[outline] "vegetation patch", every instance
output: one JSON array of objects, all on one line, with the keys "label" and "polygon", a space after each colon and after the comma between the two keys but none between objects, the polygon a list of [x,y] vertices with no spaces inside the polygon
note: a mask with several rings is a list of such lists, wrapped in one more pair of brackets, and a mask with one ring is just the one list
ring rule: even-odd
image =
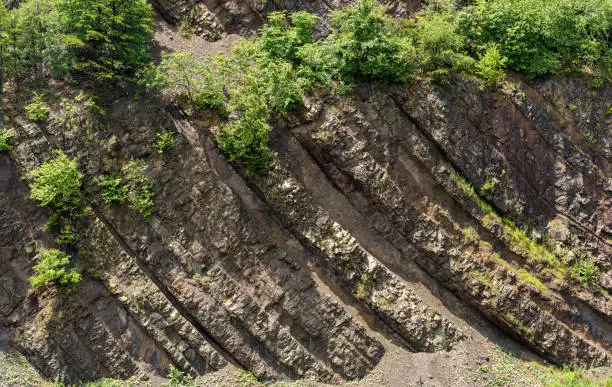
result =
[{"label": "vegetation patch", "polygon": [[0,127],[0,151],[8,151],[12,149],[12,146],[10,142],[11,138],[14,137],[15,133],[14,129],[10,128]]},{"label": "vegetation patch", "polygon": [[122,168],[123,179],[124,179],[127,190],[127,198],[130,207],[134,212],[139,214],[145,218],[145,219],[151,216],[153,211],[153,198],[154,194],[152,190],[154,183],[155,182],[144,175],[145,171],[147,170],[148,166],[143,160],[138,159],[132,160]]},{"label": "vegetation patch", "polygon": [[519,279],[524,282],[533,285],[543,293],[545,294],[549,292],[545,285],[525,269],[521,268],[516,272]]},{"label": "vegetation patch", "polygon": [[570,277],[581,282],[587,286],[592,286],[596,284],[598,280],[599,276],[599,269],[592,258],[587,258],[585,259],[581,259],[572,266],[569,273]]},{"label": "vegetation patch", "polygon": [[40,166],[32,171],[29,176],[34,180],[30,185],[30,197],[37,202],[42,207],[47,207],[51,208],[53,212],[48,221],[48,226],[52,227],[57,224],[60,217],[71,219],[80,215],[82,207],[81,198],[82,175],[78,168],[76,159],[70,159],[60,149],[53,152],[56,157],[45,162]]},{"label": "vegetation patch", "polygon": [[43,96],[41,94],[34,92],[34,96],[32,101],[30,104],[25,106],[26,115],[30,120],[38,122],[46,120],[49,115],[50,110],[47,104],[42,100]]},{"label": "vegetation patch", "polygon": [[29,278],[30,282],[33,287],[40,289],[49,284],[55,285],[62,290],[69,290],[75,288],[81,280],[81,276],[76,268],[69,268],[70,258],[67,254],[55,249],[48,249],[40,252],[38,262],[33,268],[37,274]]},{"label": "vegetation patch", "polygon": [[472,185],[461,176],[451,171],[450,177],[464,192],[469,198],[473,200],[484,214],[481,220],[482,225],[496,235],[500,236],[504,240],[511,251],[526,258],[534,262],[545,264],[550,267],[551,273],[558,278],[564,278],[567,272],[567,266],[561,259],[551,252],[543,245],[534,241],[526,235],[524,231],[517,227],[515,223],[509,219],[500,217],[495,211],[492,206],[485,202],[476,192]]},{"label": "vegetation patch", "polygon": [[109,205],[114,204],[122,204],[126,202],[128,198],[128,190],[123,178],[120,174],[115,174],[111,175],[100,176],[97,180],[98,184],[102,189],[102,197],[105,203]]},{"label": "vegetation patch", "polygon": [[153,144],[153,148],[157,150],[160,153],[164,153],[170,151],[173,147],[175,143],[174,133],[170,131],[166,131],[161,133],[157,133],[155,141]]}]

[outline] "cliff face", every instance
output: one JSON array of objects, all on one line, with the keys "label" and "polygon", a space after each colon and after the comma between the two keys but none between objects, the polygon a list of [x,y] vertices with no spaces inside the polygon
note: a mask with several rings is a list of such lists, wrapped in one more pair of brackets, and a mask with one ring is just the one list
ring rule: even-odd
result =
[{"label": "cliff face", "polygon": [[[608,83],[597,91],[577,80],[550,79],[533,83],[515,79],[503,90],[485,89],[470,79],[458,79],[445,88],[420,80],[405,88],[362,85],[349,95],[335,96],[321,92],[308,98],[305,109],[287,119],[275,119],[271,145],[276,154],[271,168],[262,179],[247,179],[216,148],[214,135],[220,120],[211,113],[189,118],[178,107],[156,99],[118,96],[101,117],[81,105],[73,121],[62,120],[60,109],[54,109],[48,122],[39,125],[24,119],[18,96],[3,105],[3,114],[15,127],[14,149],[0,156],[0,344],[16,348],[47,378],[62,375],[67,383],[106,377],[141,379],[167,375],[171,364],[195,376],[242,367],[264,381],[307,378],[326,384],[364,378],[371,385],[398,385],[428,377],[440,385],[473,385],[490,383],[490,376],[473,377],[474,370],[491,361],[494,344],[526,356],[558,364],[611,366],[612,221],[610,171],[612,120],[609,110],[612,88]],[[88,213],[79,226],[84,237],[80,260],[86,273],[78,292],[65,296],[50,290],[35,293],[28,284],[37,249],[54,246],[52,238],[42,227],[48,214],[28,200],[28,172],[50,157],[55,148],[77,158],[84,177]],[[95,177],[118,170],[132,158],[142,158],[150,165],[146,175],[156,180],[154,216],[145,221],[122,206],[107,206],[101,201]],[[324,15],[342,2],[274,2],[204,2],[228,33],[252,27],[270,10],[306,8]],[[598,284],[587,287],[568,277],[572,266],[590,256],[601,269]],[[153,1],[167,20],[177,21],[194,6],[191,2]],[[162,155],[151,148],[156,132],[176,132],[177,145]],[[70,99],[76,92],[61,84],[50,92]],[[410,2],[395,2],[399,15],[415,6]]]},{"label": "cliff face", "polygon": [[[294,0],[248,0],[244,1],[234,0],[151,0],[152,4],[165,19],[172,23],[176,23],[182,20],[198,20],[202,14],[213,14],[218,24],[224,32],[229,34],[240,33],[248,33],[262,26],[266,19],[266,14],[273,11],[285,11],[293,12],[303,10],[319,15],[321,19],[318,28],[321,32],[326,31],[329,20],[328,15],[330,11],[347,6],[353,2],[349,0],[298,1]],[[382,2],[388,6],[390,12],[399,17],[406,17],[420,6],[421,0],[387,0]],[[197,13],[192,11],[197,8]]]}]

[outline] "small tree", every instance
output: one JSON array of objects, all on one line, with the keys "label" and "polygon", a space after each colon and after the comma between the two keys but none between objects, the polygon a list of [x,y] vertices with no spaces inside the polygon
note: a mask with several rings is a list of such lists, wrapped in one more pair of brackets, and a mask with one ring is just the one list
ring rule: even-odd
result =
[{"label": "small tree", "polygon": [[15,132],[13,128],[8,128],[0,127],[0,151],[8,151],[12,149],[12,145],[8,141],[14,136]]},{"label": "small tree", "polygon": [[137,159],[131,161],[122,168],[123,177],[127,190],[127,197],[130,207],[134,212],[142,215],[145,219],[151,216],[153,211],[153,198],[154,194],[152,190],[154,183],[152,179],[147,178],[144,174],[148,166],[143,160]]},{"label": "small tree", "polygon": [[165,88],[168,93],[175,96],[183,94],[186,95],[194,111],[203,107],[219,108],[223,105],[224,97],[224,86],[223,77],[212,63],[206,60],[199,60],[194,57],[193,52],[179,52],[170,53],[162,53],[162,59],[160,64],[151,72],[147,83],[148,89],[161,87]]},{"label": "small tree", "polygon": [[37,201],[41,207],[45,207],[49,206],[53,209],[55,217],[60,216],[72,217],[78,214],[81,206],[81,199],[80,194],[82,174],[79,172],[76,159],[69,159],[60,149],[54,152],[55,157],[51,160],[47,161],[30,173],[30,177],[33,178],[33,182],[30,186],[31,193],[30,194],[31,199]]},{"label": "small tree", "polygon": [[132,75],[150,61],[150,34],[152,30],[152,7],[146,0],[58,0],[64,19],[64,27],[71,35],[71,44],[77,55],[79,62],[78,68],[89,71],[101,78],[105,79],[117,76]]},{"label": "small tree", "polygon": [[501,55],[500,51],[496,45],[488,45],[484,54],[479,55],[479,60],[476,65],[478,75],[484,79],[486,84],[492,86],[500,85],[505,77],[504,67],[506,66],[507,59]]},{"label": "small tree", "polygon": [[53,284],[64,290],[73,288],[78,285],[82,278],[77,269],[73,268],[69,269],[70,258],[67,254],[55,249],[43,250],[39,255],[38,262],[33,268],[37,274],[29,278],[31,285],[35,288],[40,289],[49,284]]},{"label": "small tree", "polygon": [[386,8],[375,0],[358,0],[356,5],[332,12],[332,32],[325,45],[334,53],[336,60],[335,66],[340,70],[341,75],[349,80],[376,80],[396,82],[406,82],[412,70],[415,59],[415,50],[409,37],[402,33],[391,17],[386,14]]},{"label": "small tree", "polygon": [[265,90],[260,85],[259,80],[252,74],[247,74],[242,80],[243,84],[231,91],[230,108],[239,118],[231,121],[223,125],[217,137],[220,148],[229,156],[230,160],[238,162],[245,167],[245,172],[249,175],[256,176],[262,174],[268,166],[270,162],[271,153],[268,147],[269,137],[271,130],[268,121],[270,114]]},{"label": "small tree", "polygon": [[30,120],[35,121],[44,121],[48,117],[49,113],[49,108],[47,104],[42,100],[42,95],[38,93],[34,92],[34,96],[32,102],[25,106],[26,115]]}]

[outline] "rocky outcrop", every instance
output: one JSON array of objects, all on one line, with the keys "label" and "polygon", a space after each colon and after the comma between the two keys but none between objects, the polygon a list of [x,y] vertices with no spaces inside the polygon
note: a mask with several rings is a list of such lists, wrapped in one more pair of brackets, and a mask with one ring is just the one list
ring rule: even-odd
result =
[{"label": "rocky outcrop", "polygon": [[169,362],[165,352],[158,349],[139,321],[126,312],[119,301],[96,281],[86,278],[79,293],[67,297],[50,290],[39,296],[29,289],[28,277],[38,249],[50,245],[51,241],[41,230],[44,216],[28,199],[28,191],[19,179],[16,166],[5,154],[0,154],[0,245],[0,270],[2,274],[0,323],[3,332],[12,338],[12,345],[28,356],[30,362],[48,376],[60,376],[67,382],[76,382],[84,378],[119,377],[144,377],[149,374],[167,375]]},{"label": "rocky outcrop", "polygon": [[[360,211],[375,221],[373,226],[406,255],[404,259],[413,259],[427,272],[510,331],[519,339],[528,343],[545,357],[557,363],[568,362],[609,364],[610,326],[605,320],[611,311],[608,295],[594,294],[589,297],[600,301],[587,302],[584,308],[594,307],[603,317],[593,321],[588,311],[581,315],[571,307],[563,311],[553,299],[551,290],[541,286],[540,291],[524,282],[536,283],[519,268],[528,257],[516,258],[515,245],[500,246],[499,242],[454,203],[454,199],[443,190],[453,192],[452,188],[438,187],[441,171],[448,176],[456,175],[452,166],[438,163],[445,159],[438,147],[439,142],[452,138],[460,118],[441,109],[437,110],[435,102],[418,105],[427,107],[427,112],[419,111],[421,120],[417,125],[405,113],[404,94],[390,96],[364,89],[360,91],[365,97],[322,104],[314,101],[305,117],[314,123],[295,127],[291,130],[333,181]],[[422,122],[439,127],[441,120],[448,132],[429,133],[420,126]],[[587,336],[572,330],[582,326],[591,326]],[[474,229],[473,239],[466,237],[466,226]],[[466,158],[466,153],[453,150],[460,161]],[[426,89],[412,88],[412,92],[427,93]]]},{"label": "rocky outcrop", "polygon": [[[317,28],[320,33],[325,33],[329,26],[329,13],[335,9],[343,8],[352,2],[348,0],[335,0],[299,1],[255,0],[240,1],[236,0],[150,0],[154,7],[170,23],[177,24],[183,20],[191,21],[205,30],[210,26],[216,31],[219,25],[226,34],[248,34],[262,26],[266,19],[267,13],[274,11],[284,11],[294,12],[304,10],[321,16],[321,20]],[[389,12],[399,17],[406,17],[421,5],[421,0],[388,0],[383,2],[389,7]],[[214,14],[214,20],[208,17],[209,12]]]}]

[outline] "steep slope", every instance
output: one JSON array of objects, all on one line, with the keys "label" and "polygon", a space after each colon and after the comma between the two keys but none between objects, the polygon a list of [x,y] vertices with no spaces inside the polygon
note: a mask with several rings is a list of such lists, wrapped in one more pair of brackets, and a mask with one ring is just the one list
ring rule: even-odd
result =
[{"label": "steep slope", "polygon": [[[144,379],[167,375],[172,365],[194,376],[245,369],[263,381],[308,379],[332,384],[363,378],[365,385],[396,385],[428,381],[441,385],[482,385],[499,380],[482,367],[495,367],[497,346],[526,358],[560,364],[610,367],[611,357],[612,216],[610,208],[610,143],[612,116],[606,114],[612,93],[609,83],[596,92],[578,79],[526,82],[516,77],[513,87],[493,91],[466,77],[445,88],[419,79],[406,88],[362,84],[346,96],[330,95],[321,89],[309,97],[305,108],[288,118],[274,117],[271,149],[277,153],[266,175],[258,180],[245,175],[217,149],[215,139],[221,120],[213,111],[189,117],[181,108],[181,101],[165,101],[133,91],[104,95],[106,113],[102,116],[75,98],[78,92],[69,85],[55,84],[50,91],[53,109],[49,120],[38,125],[23,116],[23,95],[9,93],[1,109],[16,130],[13,150],[0,154],[0,293],[0,333],[46,377],[62,376],[68,383],[107,377]],[[29,171],[51,157],[53,149],[61,149],[78,160],[89,210],[78,226],[85,242],[80,249],[85,278],[77,293],[62,295],[54,290],[34,291],[27,282],[38,249],[54,246],[52,238],[42,227],[48,214],[28,200]],[[96,177],[117,171],[134,157],[147,161],[147,176],[155,180],[154,216],[145,220],[124,206],[103,204]],[[324,2],[290,3],[210,2],[206,4],[229,33],[254,27],[269,10],[307,8],[324,14],[341,3]],[[165,25],[158,28],[157,45],[166,51],[192,45],[207,53],[227,49],[235,37],[210,45],[198,37],[187,40]],[[603,270],[598,283],[588,287],[571,278],[571,269],[584,256],[592,256]],[[176,22],[192,9],[193,3],[156,1],[165,18]],[[156,133],[174,132],[177,142],[171,152],[159,153],[152,146]],[[66,120],[67,108],[58,103],[64,96],[74,103],[73,116]],[[400,2],[400,14],[414,5]]]}]

